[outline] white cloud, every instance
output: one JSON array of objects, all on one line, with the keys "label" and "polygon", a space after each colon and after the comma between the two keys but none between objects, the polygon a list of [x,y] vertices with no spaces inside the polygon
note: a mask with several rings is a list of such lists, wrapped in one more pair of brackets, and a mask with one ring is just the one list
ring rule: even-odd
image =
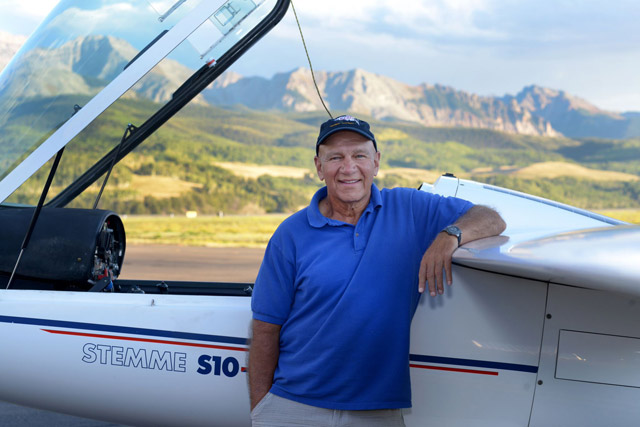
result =
[{"label": "white cloud", "polygon": [[378,32],[396,33],[400,38],[408,38],[426,35],[488,36],[495,37],[495,32],[491,29],[478,28],[474,23],[475,14],[490,11],[490,5],[487,0],[405,0],[398,2],[387,0],[348,0],[327,0],[320,2],[296,2],[297,10],[303,25],[317,27],[342,32],[350,32],[365,31],[369,33]]},{"label": "white cloud", "polygon": [[15,0],[2,0],[0,3],[0,29],[8,33],[25,36],[31,34],[42,20],[46,17],[56,4],[58,0],[31,0],[27,1]]},{"label": "white cloud", "polygon": [[30,0],[26,1],[22,0],[2,0],[2,8],[7,13],[11,13],[17,16],[21,16],[35,18],[42,20],[54,7],[60,0]]},{"label": "white cloud", "polygon": [[[64,26],[65,31],[81,33],[85,34],[94,31],[116,27],[118,28],[134,26],[136,22],[136,17],[126,12],[133,10],[133,6],[129,3],[125,2],[120,2],[93,10],[88,10],[74,7],[66,9],[64,12],[54,18],[49,24],[49,27]],[[116,15],[118,18],[117,22],[113,22]],[[72,20],[69,16],[73,16]]]},{"label": "white cloud", "polygon": [[385,14],[384,19],[385,23],[397,26],[405,26],[416,34],[431,35],[452,35],[468,37],[474,36],[495,36],[495,31],[479,28],[475,25],[474,20],[477,13],[489,11],[489,6],[486,0],[438,0],[427,2],[416,0],[411,1],[398,3]]}]

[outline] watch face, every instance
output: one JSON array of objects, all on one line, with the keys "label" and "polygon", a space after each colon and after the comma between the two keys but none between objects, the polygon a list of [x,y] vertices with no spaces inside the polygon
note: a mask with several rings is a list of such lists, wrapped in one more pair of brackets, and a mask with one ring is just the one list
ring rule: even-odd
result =
[{"label": "watch face", "polygon": [[450,225],[445,228],[445,230],[448,234],[457,236],[461,235],[461,231],[458,227],[454,225]]},{"label": "watch face", "polygon": [[456,236],[458,241],[458,245],[460,245],[461,241],[461,235],[462,235],[461,231],[458,226],[452,225],[451,225],[446,227],[443,231],[444,231],[450,235],[455,236]]}]

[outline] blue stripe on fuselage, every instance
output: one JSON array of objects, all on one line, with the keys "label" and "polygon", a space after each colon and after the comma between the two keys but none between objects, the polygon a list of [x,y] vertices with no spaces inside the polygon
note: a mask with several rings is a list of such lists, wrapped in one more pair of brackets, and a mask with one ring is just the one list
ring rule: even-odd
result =
[{"label": "blue stripe on fuselage", "polygon": [[527,365],[508,363],[487,361],[467,359],[433,356],[410,354],[409,361],[420,362],[441,364],[476,367],[503,370],[507,370],[531,373],[538,373],[538,366]]},{"label": "blue stripe on fuselage", "polygon": [[230,344],[247,345],[248,341],[246,338],[231,337],[225,336],[181,332],[142,328],[129,327],[99,324],[33,318],[4,316],[0,316],[0,322],[32,325],[54,327],[68,328],[84,330],[120,333],[160,337],[195,340],[210,342],[218,342]]}]

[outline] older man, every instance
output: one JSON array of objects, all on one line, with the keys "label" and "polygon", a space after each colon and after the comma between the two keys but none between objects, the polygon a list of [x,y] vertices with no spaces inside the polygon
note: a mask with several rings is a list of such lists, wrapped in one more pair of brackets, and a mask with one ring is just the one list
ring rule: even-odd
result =
[{"label": "older man", "polygon": [[410,325],[419,297],[427,283],[431,297],[444,292],[443,280],[451,285],[451,255],[460,244],[480,238],[500,234],[506,225],[495,211],[457,198],[449,198],[404,188],[378,190],[372,181],[378,173],[380,158],[375,138],[367,123],[350,116],[342,116],[323,123],[316,145],[315,164],[319,178],[327,185],[315,194],[309,206],[285,220],[270,239],[256,282],[252,301],[253,335],[249,360],[249,382],[253,426],[404,426],[401,409],[411,406],[408,354]]}]

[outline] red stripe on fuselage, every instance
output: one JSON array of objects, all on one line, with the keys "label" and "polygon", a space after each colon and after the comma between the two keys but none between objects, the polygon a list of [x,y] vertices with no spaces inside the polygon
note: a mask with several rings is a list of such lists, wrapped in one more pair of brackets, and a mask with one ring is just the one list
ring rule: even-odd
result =
[{"label": "red stripe on fuselage", "polygon": [[98,334],[84,333],[68,331],[54,330],[42,329],[42,330],[50,333],[68,335],[77,336],[98,338],[120,340],[142,342],[165,344],[174,345],[218,349],[238,351],[248,351],[248,348],[242,348],[207,344],[193,343],[162,340],[142,338],[132,337],[117,336]]},{"label": "red stripe on fuselage", "polygon": [[437,366],[425,365],[410,364],[410,367],[415,368],[427,369],[436,370],[466,373],[479,374],[496,376],[500,373],[493,371],[485,371],[454,368]]}]

